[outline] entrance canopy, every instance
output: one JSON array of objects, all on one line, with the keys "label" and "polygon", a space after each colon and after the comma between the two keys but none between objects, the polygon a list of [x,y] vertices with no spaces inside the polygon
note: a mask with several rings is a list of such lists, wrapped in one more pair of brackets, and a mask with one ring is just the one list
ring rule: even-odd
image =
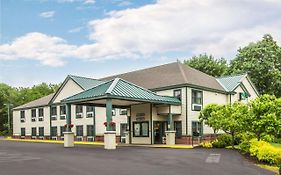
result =
[{"label": "entrance canopy", "polygon": [[156,93],[146,89],[124,80],[119,78],[115,78],[115,79],[102,83],[92,88],[62,100],[63,103],[80,104],[100,106],[106,106],[106,99],[112,99],[112,105],[115,107],[127,107],[131,105],[143,103],[163,104],[172,105],[181,105],[181,101],[178,98],[174,97],[157,95]]}]

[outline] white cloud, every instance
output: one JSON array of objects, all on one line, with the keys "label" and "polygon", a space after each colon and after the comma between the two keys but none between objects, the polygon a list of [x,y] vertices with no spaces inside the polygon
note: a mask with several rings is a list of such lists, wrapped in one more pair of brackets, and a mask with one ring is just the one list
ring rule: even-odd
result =
[{"label": "white cloud", "polygon": [[45,11],[47,12],[43,12],[39,14],[40,17],[45,18],[51,18],[55,15],[55,11]]},{"label": "white cloud", "polygon": [[94,43],[77,46],[69,44],[61,38],[38,33],[30,33],[17,39],[9,44],[0,45],[0,59],[17,59],[21,58],[28,59],[37,60],[46,65],[57,66],[63,65],[69,57],[87,60],[130,58],[148,57],[155,54],[165,56],[166,53],[170,53],[185,52],[192,55],[206,52],[215,56],[230,58],[234,56],[239,46],[243,46],[250,42],[258,40],[266,33],[271,33],[280,44],[281,40],[280,32],[281,24],[281,1],[273,0],[243,0],[235,1],[213,0],[159,0],[155,3],[138,8],[110,12],[104,19],[94,20],[89,22],[90,31],[89,38]]},{"label": "white cloud", "polygon": [[95,4],[96,1],[94,0],[86,0],[82,3],[85,4]]},{"label": "white cloud", "polygon": [[72,33],[76,33],[81,31],[84,27],[77,27],[72,29],[71,29],[67,32]]},{"label": "white cloud", "polygon": [[120,6],[129,6],[133,4],[132,2],[128,1],[123,1],[118,4]]},{"label": "white cloud", "polygon": [[9,60],[26,59],[35,60],[40,62],[44,65],[53,66],[61,66],[65,64],[65,59],[73,56],[74,54],[73,52],[76,48],[76,46],[70,45],[66,43],[66,41],[58,37],[54,37],[50,36],[40,33],[30,33],[18,38],[11,43],[7,44],[0,45],[0,60]]}]

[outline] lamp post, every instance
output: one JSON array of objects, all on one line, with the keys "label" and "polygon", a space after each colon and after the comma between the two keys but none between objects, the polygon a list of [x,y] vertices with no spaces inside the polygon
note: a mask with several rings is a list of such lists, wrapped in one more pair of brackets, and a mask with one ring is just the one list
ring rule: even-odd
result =
[{"label": "lamp post", "polygon": [[8,120],[8,133],[10,133],[10,107],[14,106],[12,105],[14,104],[11,104],[7,103],[9,104],[5,104],[3,105],[7,106],[7,110]]}]

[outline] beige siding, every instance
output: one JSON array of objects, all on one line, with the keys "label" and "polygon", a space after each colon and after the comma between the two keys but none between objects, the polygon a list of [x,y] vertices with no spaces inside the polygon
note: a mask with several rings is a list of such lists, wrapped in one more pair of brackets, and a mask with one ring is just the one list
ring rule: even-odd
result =
[{"label": "beige siding", "polygon": [[66,83],[62,90],[60,92],[54,100],[53,104],[54,103],[60,103],[61,100],[68,97],[83,91],[84,90],[73,81],[74,80],[69,79]]},{"label": "beige siding", "polygon": [[[47,106],[43,108],[44,112],[44,121],[39,121],[38,118],[38,109],[40,108],[25,109],[25,122],[23,123],[20,122],[20,111],[22,110],[17,110],[13,111],[13,135],[18,136],[20,135],[21,129],[21,128],[25,128],[26,132],[26,136],[31,136],[31,129],[32,127],[36,127],[37,129],[37,135],[39,135],[39,127],[44,127],[44,134],[47,136],[51,135],[50,134],[50,117],[49,119],[50,113],[49,106]],[[34,122],[31,121],[31,111],[32,109],[36,109],[36,121]]]},{"label": "beige siding", "polygon": [[251,84],[250,83],[248,79],[249,78],[245,78],[242,83],[243,83],[243,84],[247,90],[250,94],[249,100],[252,100],[258,97],[258,95]]}]

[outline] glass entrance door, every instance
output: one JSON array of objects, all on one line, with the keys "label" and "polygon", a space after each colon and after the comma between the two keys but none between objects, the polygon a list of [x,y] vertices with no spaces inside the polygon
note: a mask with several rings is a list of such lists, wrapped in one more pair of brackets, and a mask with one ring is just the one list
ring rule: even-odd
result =
[{"label": "glass entrance door", "polygon": [[163,121],[154,121],[154,127],[153,125],[154,131],[154,144],[164,144],[165,140],[165,132],[167,128],[167,122]]}]

